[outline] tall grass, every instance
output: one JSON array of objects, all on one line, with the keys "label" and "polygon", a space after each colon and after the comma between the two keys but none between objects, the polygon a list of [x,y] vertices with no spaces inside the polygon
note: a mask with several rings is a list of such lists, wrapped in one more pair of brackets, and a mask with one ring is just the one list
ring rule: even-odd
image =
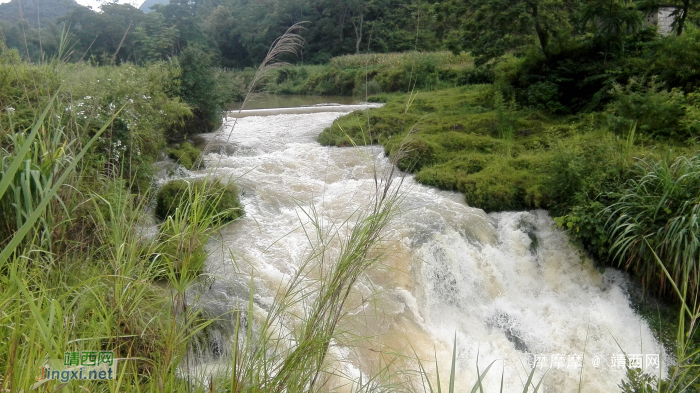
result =
[{"label": "tall grass", "polygon": [[665,275],[656,261],[654,250],[675,282],[688,286],[688,293],[693,297],[693,304],[697,303],[699,273],[698,260],[700,256],[700,156],[690,157],[681,156],[670,163],[666,160],[654,161],[648,159],[639,161],[636,168],[640,176],[629,180],[620,193],[615,195],[617,202],[608,207],[603,213],[610,217],[607,223],[609,234],[613,240],[611,250],[626,268],[631,268],[643,278],[643,284],[652,291],[658,293],[670,293],[672,289]]},{"label": "tall grass", "polygon": [[[111,125],[109,120],[94,134],[78,124],[59,120],[67,117],[55,97],[48,102],[30,130],[23,131],[12,122],[2,140],[0,198],[3,216],[9,219],[3,228],[5,236],[0,259],[0,336],[8,338],[0,343],[0,388],[4,391],[30,391],[36,388],[56,390],[67,384],[59,381],[36,381],[41,366],[51,359],[61,359],[65,351],[96,350],[114,350],[120,367],[117,379],[111,384],[81,381],[82,388],[92,391],[118,391],[130,385],[140,391],[179,391],[187,385],[177,377],[176,371],[190,339],[209,323],[196,319],[196,310],[179,307],[186,287],[183,280],[193,281],[196,275],[181,267],[178,275],[164,274],[158,260],[163,257],[160,248],[167,242],[144,238],[137,229],[144,224],[142,215],[147,198],[135,199],[118,178],[84,179],[87,170],[81,160]],[[71,248],[65,245],[67,232],[76,232],[72,225],[88,225],[91,229],[89,236],[72,239],[77,243],[88,242],[88,247]],[[163,276],[167,277],[172,291],[155,282]],[[84,144],[78,143],[85,135],[90,137]],[[189,216],[196,215],[201,220],[201,213],[195,212]],[[99,190],[97,184],[109,185]]]},{"label": "tall grass", "polygon": [[499,91],[494,94],[494,107],[497,117],[496,126],[498,133],[498,138],[502,140],[504,145],[505,155],[507,158],[511,158],[515,134],[514,125],[518,117],[512,113],[514,109],[514,103],[506,103],[503,96]]},{"label": "tall grass", "polygon": [[700,315],[699,283],[700,235],[700,156],[689,157],[681,156],[672,161],[668,159],[656,161],[647,158],[639,161],[636,170],[640,175],[628,181],[619,194],[610,195],[618,200],[600,213],[609,217],[606,225],[612,243],[611,251],[616,259],[625,267],[641,277],[644,288],[653,293],[675,297],[679,305],[677,331],[673,343],[676,359],[669,379],[665,380],[633,370],[628,371],[629,381],[623,381],[621,387],[624,392],[696,392],[700,387],[700,348],[697,348],[696,325]]},{"label": "tall grass", "polygon": [[664,263],[653,249],[650,243],[645,240],[645,244],[649,249],[657,265],[672,287],[680,302],[677,330],[674,345],[675,363],[671,368],[671,374],[669,378],[664,380],[655,375],[645,374],[639,370],[627,369],[628,381],[622,381],[620,386],[623,393],[667,393],[696,392],[700,391],[700,350],[695,343],[697,330],[697,323],[700,318],[700,305],[697,301],[697,297],[693,297],[688,291],[689,287],[687,277],[682,277],[682,281],[676,281],[669,272]]},{"label": "tall grass", "polygon": [[[166,253],[170,244],[184,240],[192,244],[205,241],[208,233],[216,228],[215,217],[197,209],[201,197],[170,221],[184,231],[167,231],[156,237],[145,236],[141,228],[150,225],[146,216],[148,193],[132,195],[120,173],[134,176],[130,168],[138,158],[115,161],[112,166],[100,165],[111,161],[98,158],[100,151],[96,147],[130,129],[114,119],[142,119],[136,126],[140,131],[162,136],[163,130],[153,126],[158,120],[145,118],[140,106],[126,108],[130,113],[121,117],[124,108],[115,107],[120,95],[134,95],[134,90],[125,85],[116,95],[70,97],[76,91],[71,84],[61,93],[53,84],[66,70],[60,62],[39,66],[15,62],[4,52],[0,68],[10,89],[0,93],[12,107],[0,120],[0,216],[3,220],[0,230],[0,337],[0,391],[57,391],[64,387],[89,391],[205,391],[179,377],[179,368],[189,343],[211,322],[200,318],[196,309],[187,307],[184,295],[198,278],[199,271],[188,266],[187,260],[179,265],[164,259],[178,257]],[[36,379],[44,365],[54,358],[61,362],[65,351],[95,351],[114,350],[119,367],[115,380],[108,383],[95,381],[65,382]],[[144,104],[164,115],[184,109],[181,105],[157,108]],[[96,71],[114,79],[123,68]],[[140,155],[138,140],[127,147]],[[105,119],[102,103],[112,103]]]}]

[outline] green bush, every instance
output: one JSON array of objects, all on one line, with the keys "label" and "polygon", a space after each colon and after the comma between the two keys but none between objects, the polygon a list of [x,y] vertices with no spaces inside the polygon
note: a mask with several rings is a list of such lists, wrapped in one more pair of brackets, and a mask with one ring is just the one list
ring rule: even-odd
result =
[{"label": "green bush", "polygon": [[193,146],[189,142],[184,142],[176,148],[170,151],[169,156],[170,158],[174,159],[182,165],[189,170],[195,169],[199,169],[203,166],[202,157],[202,151]]},{"label": "green bush", "polygon": [[606,218],[600,214],[606,206],[599,201],[593,200],[587,200],[571,208],[566,215],[553,218],[558,226],[566,229],[569,233],[580,245],[584,247],[600,262],[607,262],[609,257],[610,243],[610,238],[606,226]]},{"label": "green bush", "polygon": [[433,163],[436,153],[436,151],[440,148],[433,143],[420,139],[416,139],[402,143],[401,148],[399,152],[394,151],[393,154],[400,154],[396,165],[402,170],[411,172],[418,171],[422,168]]},{"label": "green bush", "polygon": [[580,135],[574,135],[569,138],[558,142],[546,168],[547,178],[546,185],[549,195],[557,202],[557,206],[553,206],[555,213],[561,213],[573,206],[586,201],[596,199],[600,193],[606,190],[616,190],[618,186],[628,175],[632,160],[631,156],[638,150],[625,150],[625,148],[637,149],[633,146],[627,147],[612,134],[604,131],[595,131]]},{"label": "green bush", "polygon": [[566,108],[559,102],[560,94],[557,85],[551,82],[538,82],[531,85],[526,91],[527,102],[530,107],[534,109],[545,110],[554,113],[565,112]]},{"label": "green bush", "polygon": [[85,64],[61,64],[54,66],[45,65],[37,66],[19,62],[13,56],[13,51],[4,51],[0,57],[0,102],[3,108],[0,112],[0,135],[9,125],[10,119],[16,130],[25,130],[62,83],[60,92],[56,98],[54,120],[61,123],[67,134],[74,133],[68,140],[84,143],[105,124],[109,124],[109,128],[87,153],[86,160],[80,164],[98,175],[116,175],[125,179],[133,191],[144,191],[149,188],[152,164],[165,144],[165,137],[168,129],[182,122],[184,118],[191,115],[190,107],[171,96],[176,88],[179,70],[173,63],[159,62],[140,67],[128,63],[118,66],[91,67]]},{"label": "green bush", "polygon": [[559,51],[546,58],[538,51],[528,51],[524,57],[501,60],[496,66],[494,85],[500,89],[506,97],[514,96],[519,104],[561,113],[575,113],[579,111],[589,111],[602,109],[610,100],[610,91],[613,83],[626,84],[630,77],[647,74],[652,65],[651,56],[645,53],[646,43],[653,38],[647,35],[640,35],[630,38],[625,44],[625,54],[613,55],[606,52],[605,45],[596,40],[572,40],[561,47]]},{"label": "green bush", "polygon": [[497,87],[502,88],[513,85],[519,76],[524,60],[525,59],[510,55],[505,55],[495,60],[493,68],[493,73],[494,83]]},{"label": "green bush", "polygon": [[243,209],[239,200],[237,187],[233,182],[226,183],[221,180],[176,180],[169,182],[159,189],[156,199],[156,216],[162,220],[175,213],[176,209],[182,209],[191,203],[194,198],[204,198],[202,214],[211,217],[215,217],[215,221],[222,222],[233,221],[243,215]]},{"label": "green bush", "polygon": [[662,89],[662,84],[653,77],[647,84],[632,78],[626,86],[614,84],[612,93],[614,100],[608,105],[607,109],[613,116],[610,121],[615,130],[628,129],[635,123],[639,132],[663,138],[672,138],[683,140],[689,136],[687,130],[680,124],[685,114],[686,100],[683,93],[677,89],[667,90]]},{"label": "green bush", "polygon": [[227,94],[217,87],[217,74],[211,66],[211,56],[199,48],[189,46],[180,53],[178,60],[181,71],[179,79],[180,84],[178,94],[192,109],[193,116],[188,118],[184,124],[173,129],[170,134],[170,139],[175,141],[189,135],[214,131],[221,123],[221,115],[224,107]]},{"label": "green bush", "polygon": [[674,34],[662,38],[657,45],[652,46],[654,57],[654,68],[660,71],[662,80],[666,83],[668,87],[681,87],[686,93],[700,88],[700,44],[700,29],[692,24],[686,24],[686,29],[680,37]]},{"label": "green bush", "polygon": [[366,94],[367,97],[374,95],[380,94],[382,91],[381,85],[375,80],[371,80],[360,85],[358,90],[357,88],[353,95],[358,96],[364,98]]},{"label": "green bush", "polygon": [[687,94],[686,97],[688,104],[685,108],[685,116],[681,120],[681,124],[691,138],[697,138],[700,134],[700,90]]},{"label": "green bush", "polygon": [[179,124],[192,113],[190,108],[178,99],[172,97],[177,87],[177,78],[179,71],[173,63],[158,62],[141,68],[128,63],[117,67],[92,67],[82,64],[67,65],[63,71],[65,78],[64,91],[70,95],[70,102],[66,103],[66,114],[71,114],[76,122],[88,128],[88,133],[96,131],[116,115],[104,137],[100,139],[85,162],[101,172],[107,168],[107,174],[115,173],[128,180],[131,189],[138,192],[145,192],[151,185],[152,164],[166,145],[166,137],[169,130]]},{"label": "green bush", "polygon": [[[599,263],[615,265],[629,269],[645,286],[658,294],[671,294],[653,256],[652,249],[661,257],[675,280],[681,278],[685,264],[681,260],[697,251],[697,228],[693,229],[691,224],[697,220],[693,202],[698,191],[698,158],[680,157],[674,161],[670,155],[662,159],[651,150],[631,145],[628,140],[617,139],[610,133],[604,134],[594,132],[584,135],[579,135],[562,142],[547,166],[546,190],[556,203],[550,207],[558,225],[565,228]],[[635,157],[647,156],[633,165]],[[682,239],[687,234],[691,239]]]}]

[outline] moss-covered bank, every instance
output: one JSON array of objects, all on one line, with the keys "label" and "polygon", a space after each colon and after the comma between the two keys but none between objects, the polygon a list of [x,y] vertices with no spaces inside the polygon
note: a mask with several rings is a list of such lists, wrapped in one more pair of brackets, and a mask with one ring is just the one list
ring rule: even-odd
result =
[{"label": "moss-covered bank", "polygon": [[489,211],[497,211],[536,208],[549,208],[560,214],[572,195],[582,191],[593,194],[605,188],[605,183],[622,181],[626,177],[635,158],[656,155],[662,150],[673,149],[673,156],[692,150],[680,143],[654,141],[641,138],[631,143],[608,128],[606,113],[595,113],[558,117],[531,110],[516,108],[514,104],[505,102],[489,85],[471,85],[466,87],[411,94],[387,94],[371,97],[375,101],[387,102],[385,106],[365,112],[355,112],[341,118],[319,135],[318,140],[322,145],[347,146],[354,144],[382,144],[387,154],[393,154],[403,145],[399,167],[403,170],[416,174],[416,179],[423,184],[464,193],[468,204]]}]

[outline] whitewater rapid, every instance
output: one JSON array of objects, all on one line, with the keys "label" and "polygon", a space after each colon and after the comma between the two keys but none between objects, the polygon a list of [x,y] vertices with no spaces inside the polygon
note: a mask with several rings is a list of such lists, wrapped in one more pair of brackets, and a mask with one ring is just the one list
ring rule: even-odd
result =
[{"label": "whitewater rapid", "polygon": [[[628,299],[626,275],[612,270],[602,273],[570,243],[566,234],[555,226],[545,210],[488,214],[466,205],[463,195],[422,186],[407,176],[402,187],[403,197],[397,216],[386,233],[381,263],[362,277],[350,299],[341,330],[368,337],[359,341],[335,343],[332,353],[339,375],[329,386],[329,391],[349,391],[349,386],[362,376],[365,380],[392,359],[404,384],[414,391],[424,391],[415,373],[418,357],[431,377],[435,376],[436,360],[444,387],[449,377],[452,354],[456,348],[457,391],[470,391],[477,378],[477,360],[480,372],[493,363],[484,381],[485,392],[498,392],[503,374],[505,392],[521,392],[534,366],[534,382],[544,378],[539,392],[578,392],[616,392],[625,373],[623,353],[641,359],[641,367],[657,375],[668,359],[645,321],[635,314]],[[355,106],[336,110],[272,112],[226,120],[222,131],[208,137],[216,148],[204,158],[208,169],[192,174],[199,177],[213,170],[217,176],[235,179],[241,190],[245,216],[222,230],[219,241],[211,243],[205,270],[214,280],[201,299],[211,315],[224,314],[248,299],[251,282],[254,286],[256,308],[262,313],[309,253],[310,242],[302,228],[310,222],[305,215],[313,207],[324,228],[342,227],[343,222],[365,206],[374,190],[374,173],[391,167],[381,147],[341,148],[320,146],[315,139],[322,130]],[[226,337],[221,336],[215,346],[225,346]],[[655,355],[662,367],[654,366]]]}]

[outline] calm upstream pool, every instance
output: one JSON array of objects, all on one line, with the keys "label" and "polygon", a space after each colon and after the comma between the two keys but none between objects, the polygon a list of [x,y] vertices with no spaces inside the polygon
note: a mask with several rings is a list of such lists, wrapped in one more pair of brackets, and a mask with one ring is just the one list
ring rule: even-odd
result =
[{"label": "calm upstream pool", "polygon": [[[417,370],[416,355],[422,359],[428,372],[434,375],[436,357],[443,383],[448,379],[455,335],[457,391],[469,391],[477,378],[477,360],[481,371],[495,361],[484,383],[485,392],[498,392],[503,371],[506,392],[520,392],[537,360],[535,382],[545,374],[542,392],[577,392],[581,380],[581,392],[615,392],[626,371],[619,361],[619,354],[641,355],[642,367],[657,373],[653,359],[667,361],[647,324],[631,309],[626,291],[627,279],[622,273],[610,270],[602,274],[572,247],[566,234],[557,228],[545,210],[488,214],[466,205],[462,195],[422,186],[408,176],[403,185],[404,198],[398,215],[386,234],[383,263],[367,273],[356,286],[340,329],[370,338],[352,344],[336,342],[330,356],[339,375],[329,382],[329,391],[350,391],[348,384],[371,375],[395,353],[407,356],[394,361],[399,370]],[[240,118],[227,118],[222,132],[207,136],[229,146],[227,155],[217,151],[206,156],[206,166],[220,176],[232,176],[241,187],[246,216],[223,229],[220,243],[211,244],[206,269],[215,279],[200,301],[211,315],[222,314],[247,302],[250,283],[255,285],[255,312],[263,316],[276,293],[304,259],[311,246],[301,226],[309,224],[304,215],[313,205],[324,228],[342,227],[344,221],[366,205],[374,189],[373,169],[387,170],[390,165],[381,147],[341,148],[319,146],[315,137],[341,115],[364,106],[340,106],[334,109],[251,112]],[[212,336],[212,347],[226,348],[226,332]],[[412,390],[423,391],[417,383]]]}]

